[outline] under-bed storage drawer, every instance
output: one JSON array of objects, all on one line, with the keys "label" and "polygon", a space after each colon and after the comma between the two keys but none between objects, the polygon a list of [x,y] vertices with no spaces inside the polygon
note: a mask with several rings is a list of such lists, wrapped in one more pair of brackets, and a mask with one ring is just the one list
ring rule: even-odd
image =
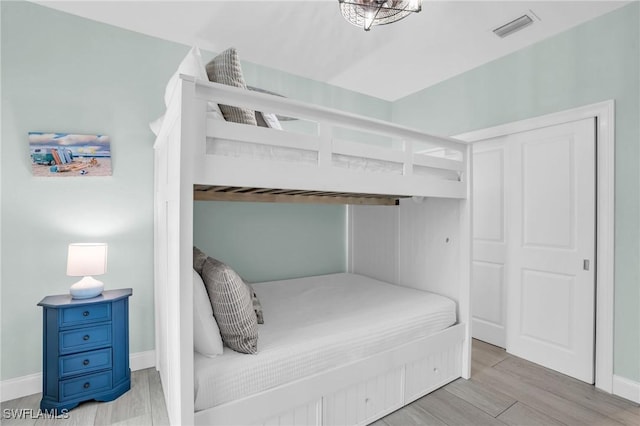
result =
[{"label": "under-bed storage drawer", "polygon": [[403,406],[403,368],[397,368],[386,373],[325,396],[323,398],[323,425],[365,425]]},{"label": "under-bed storage drawer", "polygon": [[273,417],[261,424],[264,426],[321,426],[322,424],[321,414],[322,410],[322,399],[318,399],[307,404],[304,404],[281,414]]},{"label": "under-bed storage drawer", "polygon": [[405,404],[409,403],[461,376],[461,351],[462,342],[458,343],[443,349],[441,352],[435,352],[414,362],[407,363],[405,373]]}]

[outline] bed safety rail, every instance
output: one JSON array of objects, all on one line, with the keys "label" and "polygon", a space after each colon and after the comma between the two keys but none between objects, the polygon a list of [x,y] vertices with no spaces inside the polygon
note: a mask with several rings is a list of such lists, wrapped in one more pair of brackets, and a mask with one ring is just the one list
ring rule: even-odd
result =
[{"label": "bed safety rail", "polygon": [[[326,193],[345,193],[367,195],[371,198],[389,197],[394,199],[412,196],[427,196],[451,198],[466,198],[468,194],[467,172],[468,144],[454,139],[431,135],[396,124],[281,97],[198,80],[183,76],[183,93],[193,93],[195,117],[182,116],[182,120],[201,120],[196,126],[203,133],[195,139],[194,177],[201,191],[195,191],[195,199],[215,199],[217,190],[203,196],[207,185],[232,188],[237,194],[254,193],[259,189],[293,190]],[[307,123],[306,132],[287,128],[290,121],[284,122],[284,130],[279,130],[230,122],[213,118],[206,113],[208,102],[236,106],[296,119]]]}]

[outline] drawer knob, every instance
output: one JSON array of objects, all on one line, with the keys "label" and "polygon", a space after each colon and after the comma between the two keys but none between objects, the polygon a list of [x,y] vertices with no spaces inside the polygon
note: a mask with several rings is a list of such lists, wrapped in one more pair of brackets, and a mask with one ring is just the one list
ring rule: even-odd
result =
[{"label": "drawer knob", "polygon": [[85,317],[89,316],[90,312],[88,311],[84,311],[82,315]]},{"label": "drawer knob", "polygon": [[439,374],[439,371],[437,367],[434,367],[433,370],[433,372],[437,374],[438,372]]},{"label": "drawer knob", "polygon": [[88,335],[84,335],[83,337],[83,341],[84,340],[86,341],[90,339],[90,336]]},{"label": "drawer knob", "polygon": [[83,389],[88,389],[90,387],[90,383],[89,382],[85,382],[87,383],[84,383],[83,387],[85,388]]},{"label": "drawer knob", "polygon": [[85,366],[89,365],[90,361],[87,359],[86,358],[83,362],[84,367]]}]

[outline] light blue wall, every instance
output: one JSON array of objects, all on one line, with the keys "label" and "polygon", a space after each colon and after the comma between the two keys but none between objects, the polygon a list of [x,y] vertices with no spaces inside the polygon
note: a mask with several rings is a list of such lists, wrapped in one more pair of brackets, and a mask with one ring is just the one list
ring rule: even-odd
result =
[{"label": "light blue wall", "polygon": [[[41,311],[36,305],[45,295],[66,293],[75,279],[65,275],[67,245],[71,242],[102,241],[109,243],[108,272],[102,278],[107,288],[132,287],[130,337],[132,353],[154,349],[153,286],[153,137],[146,124],[162,114],[164,85],[189,48],[62,13],[31,3],[2,1],[1,6],[1,85],[2,89],[1,174],[1,351],[0,380],[41,372]],[[258,211],[273,219],[267,230],[272,232],[278,219],[294,216],[299,210],[310,223],[299,221],[299,230],[308,226],[306,235],[283,234],[278,249],[286,250],[287,238],[291,237],[292,265],[281,265],[279,252],[270,248],[259,234],[255,243],[249,233],[242,234],[248,244],[261,249],[259,268],[246,268],[244,253],[226,253],[226,245],[216,249],[215,253],[231,264],[238,264],[250,279],[266,279],[304,274],[306,270],[321,273],[344,269],[344,207],[339,206],[310,212],[305,207],[271,206],[256,207],[236,205],[221,207],[214,217],[230,229],[241,219],[243,225],[259,226],[261,218],[250,215]],[[28,131],[51,131],[107,134],[112,140],[113,177],[34,178],[31,173],[27,135]],[[387,119],[391,117],[391,104],[362,95],[244,63],[250,84],[278,91],[292,97]],[[197,213],[210,213],[211,206],[197,208]],[[203,52],[206,60],[214,54]]]},{"label": "light blue wall", "polygon": [[640,382],[640,176],[639,172],[640,150],[640,63],[640,4],[636,2],[539,43],[397,101],[393,107],[394,121],[437,134],[452,135],[611,99],[615,100],[616,115],[615,252],[615,374]]},{"label": "light blue wall", "polygon": [[[7,379],[41,371],[42,312],[36,305],[45,295],[67,293],[69,286],[78,279],[66,276],[66,248],[70,242],[101,241],[109,244],[108,272],[101,277],[107,289],[133,287],[133,295],[130,302],[131,352],[153,350],[154,341],[153,328],[153,176],[152,137],[146,124],[160,113],[158,94],[170,69],[184,54],[184,48],[71,16],[29,3],[2,1],[2,71],[1,79],[2,89],[2,175],[1,378]],[[36,178],[32,177],[27,136],[28,131],[53,131],[77,133],[99,133],[111,136],[113,173],[111,177]]]},{"label": "light blue wall", "polygon": [[245,279],[251,282],[283,279],[346,271],[345,237],[346,233],[346,213],[343,206],[329,205],[257,203],[217,202],[196,202],[194,208],[195,233],[194,244],[207,254],[227,263]]}]

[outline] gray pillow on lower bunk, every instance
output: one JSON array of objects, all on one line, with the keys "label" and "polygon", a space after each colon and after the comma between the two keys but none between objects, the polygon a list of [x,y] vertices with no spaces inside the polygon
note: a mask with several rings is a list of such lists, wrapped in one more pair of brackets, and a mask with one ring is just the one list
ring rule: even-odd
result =
[{"label": "gray pillow on lower bunk", "polygon": [[198,248],[194,246],[193,249],[193,265],[194,271],[195,269],[198,274],[201,274],[203,266],[208,256],[199,249]]},{"label": "gray pillow on lower bunk", "polygon": [[238,352],[250,354],[257,353],[258,326],[256,314],[253,308],[252,293],[250,289],[235,271],[227,265],[209,256],[204,263],[201,274],[206,286],[216,320],[224,343],[232,349]]},{"label": "gray pillow on lower bunk", "polygon": [[251,285],[252,284],[247,284],[251,292],[252,298],[252,303],[257,319],[258,324],[264,324],[263,312],[261,304],[255,291]]}]

